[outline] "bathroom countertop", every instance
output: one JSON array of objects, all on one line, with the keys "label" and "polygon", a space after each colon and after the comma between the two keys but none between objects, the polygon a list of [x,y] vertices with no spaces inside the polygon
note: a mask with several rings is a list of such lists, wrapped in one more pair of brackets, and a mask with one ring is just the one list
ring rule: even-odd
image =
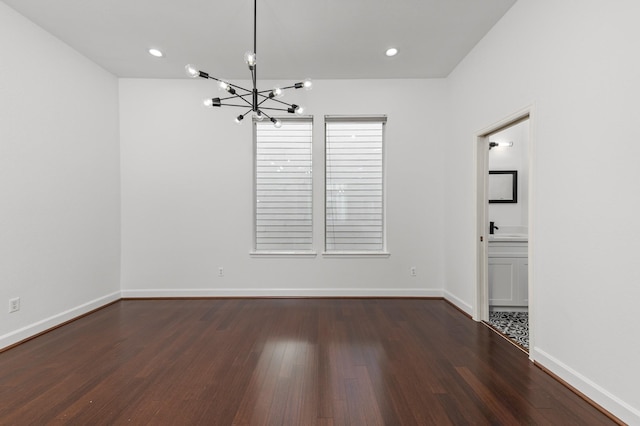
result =
[{"label": "bathroom countertop", "polygon": [[528,234],[522,234],[510,233],[508,234],[504,234],[493,234],[489,235],[488,240],[490,242],[528,242]]}]

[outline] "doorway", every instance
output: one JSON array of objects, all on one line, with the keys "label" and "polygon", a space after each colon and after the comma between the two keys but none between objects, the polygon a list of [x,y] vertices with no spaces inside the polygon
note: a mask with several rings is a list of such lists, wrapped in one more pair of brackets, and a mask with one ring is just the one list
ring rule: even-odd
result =
[{"label": "doorway", "polygon": [[478,241],[477,290],[475,319],[486,323],[527,352],[531,346],[531,336],[532,310],[530,304],[530,260],[531,196],[531,124],[530,111],[526,110],[487,129],[477,135],[477,225]]}]

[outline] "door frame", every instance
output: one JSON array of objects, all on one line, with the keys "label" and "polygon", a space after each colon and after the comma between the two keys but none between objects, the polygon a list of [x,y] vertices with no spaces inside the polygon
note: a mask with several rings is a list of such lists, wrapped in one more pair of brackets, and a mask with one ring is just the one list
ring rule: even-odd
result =
[{"label": "door frame", "polygon": [[528,158],[529,168],[528,191],[528,262],[529,334],[529,358],[533,361],[535,314],[534,295],[535,283],[533,273],[534,260],[533,255],[535,219],[533,214],[534,198],[534,144],[534,106],[530,105],[477,132],[474,140],[475,144],[476,188],[476,236],[475,240],[476,262],[476,273],[475,302],[473,308],[473,319],[477,321],[488,321],[489,317],[488,253],[488,231],[487,227],[488,219],[488,170],[489,136],[501,130],[505,129],[525,120],[529,120],[529,137]]}]

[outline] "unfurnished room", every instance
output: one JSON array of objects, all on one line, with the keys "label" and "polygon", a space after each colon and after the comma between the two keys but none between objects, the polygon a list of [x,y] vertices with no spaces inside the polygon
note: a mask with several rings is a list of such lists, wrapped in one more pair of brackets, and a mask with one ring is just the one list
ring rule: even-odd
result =
[{"label": "unfurnished room", "polygon": [[640,2],[633,0],[409,0],[405,1],[175,0],[1,0],[0,5],[0,425],[72,424],[297,425],[640,425],[640,335],[637,318],[640,295],[640,133],[636,120],[640,113]]}]

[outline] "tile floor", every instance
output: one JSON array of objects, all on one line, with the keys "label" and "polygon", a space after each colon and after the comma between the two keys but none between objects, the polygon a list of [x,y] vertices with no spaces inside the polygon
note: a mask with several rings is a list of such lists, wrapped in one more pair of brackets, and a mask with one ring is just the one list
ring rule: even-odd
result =
[{"label": "tile floor", "polygon": [[528,312],[490,312],[489,323],[494,327],[521,346],[528,350],[529,346],[529,337],[528,316]]}]

